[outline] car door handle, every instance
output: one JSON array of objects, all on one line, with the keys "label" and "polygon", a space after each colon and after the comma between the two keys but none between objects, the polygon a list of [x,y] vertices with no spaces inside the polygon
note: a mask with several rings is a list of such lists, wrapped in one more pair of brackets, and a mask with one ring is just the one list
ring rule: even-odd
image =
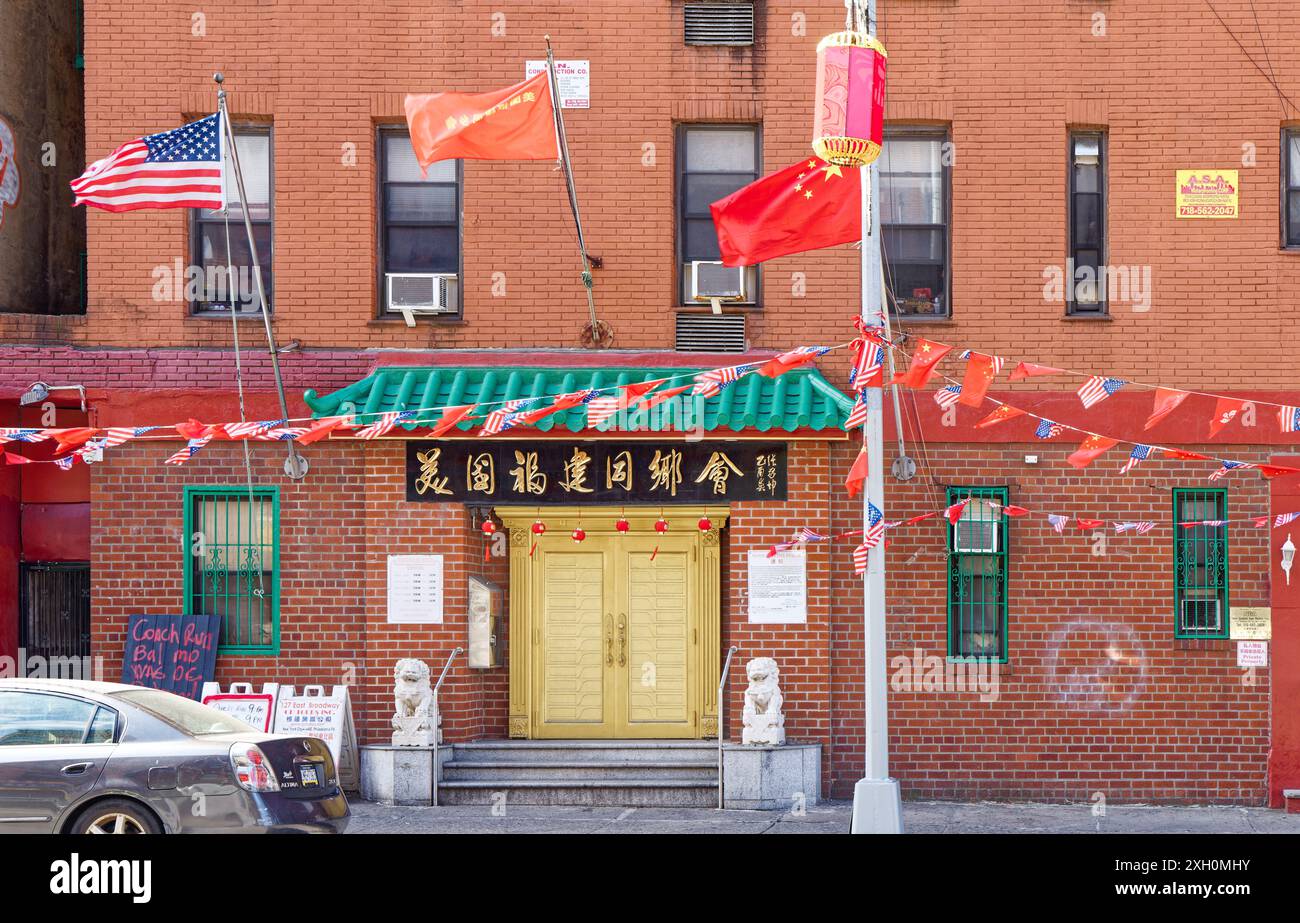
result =
[{"label": "car door handle", "polygon": [[65,766],[61,769],[61,773],[65,775],[78,775],[82,774],[92,767],[93,763],[89,762],[82,762],[80,763],[75,763]]}]

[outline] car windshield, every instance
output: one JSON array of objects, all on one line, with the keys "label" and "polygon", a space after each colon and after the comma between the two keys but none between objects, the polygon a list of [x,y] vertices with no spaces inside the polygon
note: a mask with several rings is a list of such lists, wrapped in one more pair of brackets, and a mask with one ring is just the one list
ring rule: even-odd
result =
[{"label": "car windshield", "polygon": [[114,697],[145,710],[190,735],[199,736],[247,732],[257,730],[249,725],[218,710],[165,691],[143,688],[113,693]]}]

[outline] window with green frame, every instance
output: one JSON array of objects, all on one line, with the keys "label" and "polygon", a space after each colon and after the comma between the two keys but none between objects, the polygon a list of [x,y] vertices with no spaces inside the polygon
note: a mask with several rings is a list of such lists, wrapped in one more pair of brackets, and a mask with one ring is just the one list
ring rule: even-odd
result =
[{"label": "window with green frame", "polygon": [[1179,638],[1229,638],[1228,561],[1227,526],[1199,524],[1227,520],[1227,489],[1194,489],[1178,488],[1173,490],[1175,635]]},{"label": "window with green frame", "polygon": [[279,654],[279,494],[276,487],[221,487],[191,486],[185,488],[184,534],[187,538],[187,561],[184,580],[185,608],[186,614],[210,614],[222,617],[220,652],[228,654]]},{"label": "window with green frame", "polygon": [[1008,519],[1003,510],[1009,499],[1008,487],[948,487],[947,504],[969,500],[956,524],[948,524],[947,654],[950,659],[1008,661],[1007,621],[1007,570],[1009,539],[1007,531]]}]

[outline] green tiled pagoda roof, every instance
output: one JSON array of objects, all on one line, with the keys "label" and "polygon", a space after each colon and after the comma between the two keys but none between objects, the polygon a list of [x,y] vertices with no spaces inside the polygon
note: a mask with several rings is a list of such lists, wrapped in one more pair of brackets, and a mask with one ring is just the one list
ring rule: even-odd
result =
[{"label": "green tiled pagoda roof", "polygon": [[[395,411],[422,411],[419,424],[399,424],[411,431],[436,420],[439,412],[431,408],[504,401],[622,385],[669,377],[662,389],[688,384],[699,370],[676,367],[632,368],[562,368],[408,367],[379,367],[370,376],[325,396],[308,389],[303,396],[316,418],[354,411],[362,424],[376,420],[376,414]],[[733,431],[782,432],[842,430],[853,401],[830,384],[817,370],[803,367],[772,379],[752,372],[723,390],[720,395],[703,400],[703,428],[707,431]],[[585,429],[587,411],[582,406],[544,418],[536,426],[537,431],[566,430],[576,433]],[[671,429],[677,416],[660,413],[664,406],[654,409],[648,422],[644,413],[636,413],[628,420],[631,427],[650,431]],[[479,422],[464,422],[457,428],[467,432],[478,428]]]}]

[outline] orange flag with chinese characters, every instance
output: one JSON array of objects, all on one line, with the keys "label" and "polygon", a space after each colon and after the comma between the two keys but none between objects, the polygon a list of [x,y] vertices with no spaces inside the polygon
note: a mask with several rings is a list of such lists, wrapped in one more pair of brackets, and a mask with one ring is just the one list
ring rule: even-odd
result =
[{"label": "orange flag with chinese characters", "polygon": [[559,152],[554,109],[547,72],[543,71],[535,76],[511,87],[479,94],[443,93],[405,96],[404,107],[412,145],[422,170],[439,161],[458,158],[480,160],[559,160]]}]

